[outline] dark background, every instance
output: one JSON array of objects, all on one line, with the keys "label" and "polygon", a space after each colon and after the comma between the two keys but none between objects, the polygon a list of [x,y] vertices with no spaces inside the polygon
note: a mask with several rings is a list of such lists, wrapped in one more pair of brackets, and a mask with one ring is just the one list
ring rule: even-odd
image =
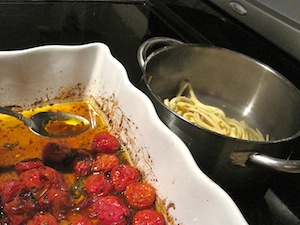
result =
[{"label": "dark background", "polygon": [[[226,14],[206,0],[195,0],[185,1],[175,0],[171,1],[161,0],[151,1],[0,1],[0,50],[10,50],[23,49],[37,46],[54,44],[75,45],[93,42],[103,42],[109,46],[113,55],[125,66],[131,81],[135,86],[139,87],[142,73],[137,62],[136,55],[137,49],[143,41],[151,37],[164,36],[176,38],[183,41],[223,47],[246,54],[272,67],[300,88],[300,63],[288,54],[282,50]],[[299,224],[300,210],[300,198],[299,193],[300,182],[299,175],[279,174],[274,181],[265,201],[259,202],[255,205],[249,205],[246,201],[237,203],[250,224],[280,224],[284,225]],[[299,146],[295,146],[293,157],[300,159]],[[274,201],[281,202],[279,208],[274,206]],[[289,211],[281,210],[282,206],[287,207]],[[292,220],[287,214],[293,214]]]}]

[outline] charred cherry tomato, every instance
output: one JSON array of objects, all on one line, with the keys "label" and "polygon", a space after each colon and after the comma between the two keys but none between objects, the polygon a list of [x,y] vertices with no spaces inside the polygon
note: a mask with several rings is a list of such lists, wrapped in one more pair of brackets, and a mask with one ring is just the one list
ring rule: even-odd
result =
[{"label": "charred cherry tomato", "polygon": [[61,144],[56,143],[52,142],[50,142],[45,145],[43,150],[42,153],[42,159],[46,164],[53,165],[61,163],[67,159],[71,156],[72,150],[68,147]]},{"label": "charred cherry tomato", "polygon": [[152,185],[151,185],[147,183],[141,183],[137,182],[131,184],[127,186],[125,191],[124,194],[126,200],[131,207],[138,210],[149,208],[153,205],[154,202],[156,197],[156,193],[155,190]]},{"label": "charred cherry tomato", "polygon": [[127,223],[128,218],[130,215],[130,211],[129,209],[118,197],[114,196],[104,196],[106,197],[99,196],[92,205],[93,212],[97,219],[100,221],[99,224],[104,225],[126,225]]},{"label": "charred cherry tomato", "polygon": [[54,216],[49,213],[40,213],[36,214],[30,221],[28,221],[27,225],[58,225],[58,222]]},{"label": "charred cherry tomato", "polygon": [[87,193],[91,195],[94,194],[105,196],[109,195],[112,191],[114,187],[112,181],[102,173],[98,173],[100,174],[93,174],[87,177],[85,184],[86,190]]},{"label": "charred cherry tomato", "polygon": [[102,153],[113,153],[120,149],[120,143],[118,139],[114,136],[108,132],[101,132],[97,134],[96,134],[93,140],[92,144],[92,148],[95,152]]},{"label": "charred cherry tomato", "polygon": [[99,155],[98,153],[95,159],[92,167],[92,171],[97,172],[110,172],[113,168],[119,164],[119,162],[118,157],[112,154],[110,154],[100,153]]},{"label": "charred cherry tomato", "polygon": [[92,151],[84,149],[76,149],[73,154],[76,158],[77,157],[84,159],[86,158],[93,159],[93,155]]},{"label": "charred cherry tomato", "polygon": [[149,209],[145,209],[140,211],[139,211],[136,213],[134,215],[132,219],[132,225],[163,225],[165,224],[165,220],[163,216],[159,213],[156,211]]},{"label": "charred cherry tomato", "polygon": [[17,173],[19,174],[26,171],[31,169],[44,167],[44,166],[43,162],[39,159],[37,158],[33,158],[35,159],[30,159],[21,161],[16,164],[16,168],[15,168]]}]

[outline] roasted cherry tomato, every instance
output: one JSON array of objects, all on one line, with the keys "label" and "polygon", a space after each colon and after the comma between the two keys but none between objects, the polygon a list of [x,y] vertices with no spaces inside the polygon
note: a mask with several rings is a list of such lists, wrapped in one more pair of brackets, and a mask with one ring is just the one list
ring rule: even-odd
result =
[{"label": "roasted cherry tomato", "polygon": [[132,219],[132,225],[163,225],[165,224],[165,220],[163,216],[159,213],[156,211],[149,209],[145,209],[140,211],[139,211],[136,213],[134,215]]},{"label": "roasted cherry tomato", "polygon": [[17,173],[19,174],[26,171],[31,169],[44,167],[44,166],[43,162],[39,159],[37,158],[33,158],[35,159],[30,159],[21,161],[16,164],[16,168],[15,168]]},{"label": "roasted cherry tomato", "polygon": [[[29,219],[27,218],[22,215],[13,214],[9,214],[8,217],[8,221],[10,221],[6,223],[8,224],[19,225],[25,224],[24,223]],[[5,222],[4,224],[6,225]]]},{"label": "roasted cherry tomato", "polygon": [[128,164],[119,164],[119,165],[114,167],[112,170],[110,175],[114,185],[116,191],[120,192],[124,191],[129,184],[136,182],[140,180],[140,172],[134,167]]},{"label": "roasted cherry tomato", "polygon": [[105,196],[109,195],[112,191],[114,188],[112,181],[106,176],[102,173],[98,173],[100,174],[93,174],[87,177],[85,184],[86,190],[87,193],[91,195],[94,194]]},{"label": "roasted cherry tomato", "polygon": [[71,148],[68,147],[64,145],[52,142],[50,142],[45,145],[43,150],[42,153],[42,159],[45,165],[47,165],[57,169],[60,169],[64,167],[65,165],[64,161],[69,160],[71,156],[72,152]]},{"label": "roasted cherry tomato", "polygon": [[76,150],[75,158],[73,162],[73,169],[76,176],[77,177],[83,177],[88,175],[91,174],[91,170],[94,160],[93,156],[91,152],[91,151],[86,150],[82,149],[78,149],[80,150]]},{"label": "roasted cherry tomato", "polygon": [[3,208],[3,212],[7,215],[10,221],[10,224],[22,224],[29,220],[31,216],[33,216],[36,211],[37,209],[38,211],[38,206],[35,199],[34,198],[31,193],[26,190],[21,190],[23,191],[19,192],[17,196],[11,201],[5,204]]},{"label": "roasted cherry tomato", "polygon": [[153,205],[154,202],[156,197],[156,193],[155,190],[151,184],[145,183],[136,182],[128,185],[124,193],[125,198],[128,203],[133,209],[137,209],[139,210],[149,208]]},{"label": "roasted cherry tomato", "polygon": [[37,192],[43,189],[45,184],[43,178],[42,173],[40,168],[33,168],[35,169],[28,170],[20,174],[19,178],[21,182],[25,185],[27,189],[34,191],[32,192]]},{"label": "roasted cherry tomato", "polygon": [[68,188],[66,183],[62,174],[50,167],[46,166],[45,167],[39,168],[35,168],[24,172],[19,175],[19,179],[23,182],[26,187],[34,193],[38,194],[42,191],[52,187],[61,188],[59,189],[67,190]]},{"label": "roasted cherry tomato", "polygon": [[99,196],[92,205],[93,215],[94,216],[99,220],[99,224],[104,225],[126,225],[127,223],[128,218],[130,215],[130,211],[129,209],[118,197],[114,196],[103,196],[105,197]]},{"label": "roasted cherry tomato", "polygon": [[72,225],[94,225],[94,223],[89,219],[83,216],[80,217],[73,222]]},{"label": "roasted cherry tomato", "polygon": [[72,149],[59,143],[49,143],[42,147],[42,160],[35,158],[22,161],[16,164],[16,174],[19,179],[10,179],[0,182],[0,224],[15,225],[57,225],[61,223],[72,225],[140,225],[164,225],[165,221],[162,215],[152,210],[156,196],[155,189],[149,184],[140,182],[141,175],[138,169],[125,162],[121,164],[117,154],[113,154],[121,148],[119,140],[108,132],[100,132],[94,136],[91,149]]},{"label": "roasted cherry tomato", "polygon": [[68,187],[64,178],[62,174],[58,171],[50,167],[47,166],[41,169],[42,177],[43,181],[48,185],[52,187],[60,189],[66,191],[68,190]]},{"label": "roasted cherry tomato", "polygon": [[0,183],[0,196],[1,204],[3,205],[13,200],[20,192],[22,190],[26,187],[24,185],[21,181],[14,179],[8,179],[10,180],[6,180]]},{"label": "roasted cherry tomato", "polygon": [[39,213],[35,215],[34,216],[30,221],[28,221],[27,225],[58,225],[58,222],[54,216],[49,213]]},{"label": "roasted cherry tomato", "polygon": [[113,153],[120,149],[120,143],[118,139],[114,136],[108,132],[101,132],[97,134],[94,137],[92,144],[92,148],[95,152],[102,153]]},{"label": "roasted cherry tomato", "polygon": [[92,164],[93,166],[93,160],[89,158],[76,158],[73,162],[73,167],[74,173],[76,177],[83,177],[88,175],[91,174]]},{"label": "roasted cherry tomato", "polygon": [[97,172],[110,172],[113,168],[119,164],[119,162],[118,157],[112,154],[110,154],[100,153],[99,155],[98,153],[95,159],[92,167],[92,171]]},{"label": "roasted cherry tomato", "polygon": [[49,212],[58,220],[64,219],[66,214],[71,207],[72,207],[72,203],[71,198],[69,193],[65,191],[58,189],[52,188],[48,190],[47,190],[45,194],[38,200],[39,206],[40,206],[42,210]]}]

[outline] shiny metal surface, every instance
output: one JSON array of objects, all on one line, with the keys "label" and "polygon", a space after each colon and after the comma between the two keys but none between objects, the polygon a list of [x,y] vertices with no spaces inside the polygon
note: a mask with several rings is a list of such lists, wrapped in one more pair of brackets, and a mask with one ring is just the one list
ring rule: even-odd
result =
[{"label": "shiny metal surface", "polygon": [[[300,47],[299,43],[300,33],[300,16],[299,12],[300,8],[300,2],[297,0],[282,1],[266,0],[237,0],[233,1],[229,0],[225,0],[221,1],[217,0],[209,0],[214,4],[219,7],[227,13],[267,39],[299,61],[300,59]],[[242,14],[237,9],[237,7],[233,8],[229,6],[233,2],[243,8],[248,13]]]},{"label": "shiny metal surface", "polygon": [[[24,116],[20,113],[18,113],[8,108],[0,106],[0,113],[12,116],[24,122],[25,125],[34,133],[40,136],[50,138],[63,138],[75,136],[83,133],[89,129],[90,125],[89,121],[83,117],[71,114],[59,112],[40,112],[28,118]],[[66,130],[66,127],[62,126],[63,132],[58,132],[56,133],[50,132],[44,127],[51,121],[68,121],[72,122],[74,127],[79,126],[80,129],[70,130]]]},{"label": "shiny metal surface", "polygon": [[[199,165],[205,172],[224,187],[235,188],[242,185],[249,187],[266,182],[272,174],[269,170],[250,165],[248,161],[250,155],[256,153],[279,158],[280,161],[288,158],[292,150],[290,146],[299,146],[300,124],[300,92],[294,85],[278,73],[267,66],[241,54],[226,49],[188,44],[180,44],[162,47],[151,53],[144,62],[139,59],[145,54],[140,52],[145,51],[144,47],[150,48],[146,41],[140,48],[138,54],[138,59],[144,72],[143,78],[145,85],[146,92],[153,101],[159,115],[166,125],[184,141],[188,146]],[[188,121],[176,115],[162,103],[162,99],[174,97],[179,87],[180,81],[187,79],[192,83],[198,98],[204,103],[222,108],[228,116],[248,122],[253,127],[257,127],[265,134],[270,134],[270,141],[264,142],[247,141],[227,137],[193,125]],[[171,41],[163,38],[156,38],[152,43],[158,44],[159,39],[164,43]],[[240,159],[245,162],[244,167],[237,161]],[[232,154],[240,155],[233,159]]]},{"label": "shiny metal surface", "polygon": [[300,160],[284,160],[268,156],[264,155],[256,154],[257,153],[250,155],[249,159],[251,162],[264,167],[278,170],[279,171],[291,173],[300,173]]}]

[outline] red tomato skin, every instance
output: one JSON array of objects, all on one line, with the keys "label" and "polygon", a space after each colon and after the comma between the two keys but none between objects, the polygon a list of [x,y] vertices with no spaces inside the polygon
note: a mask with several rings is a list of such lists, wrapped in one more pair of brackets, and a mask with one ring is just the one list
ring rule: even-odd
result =
[{"label": "red tomato skin", "polygon": [[33,158],[35,159],[30,159],[21,161],[17,163],[15,168],[17,173],[17,174],[21,174],[21,173],[31,169],[37,168],[44,167],[44,166],[43,162],[39,159],[37,158]]},{"label": "red tomato skin", "polygon": [[30,221],[28,221],[27,225],[58,225],[58,222],[54,216],[49,213],[43,213],[45,214],[39,213],[35,215],[34,216]]},{"label": "red tomato skin", "polygon": [[41,169],[42,176],[43,182],[44,182],[51,187],[59,189],[66,191],[68,191],[68,187],[64,178],[62,174],[58,171],[50,167],[46,166],[45,167]]},{"label": "red tomato skin", "polygon": [[8,214],[9,223],[6,224],[15,225],[23,225],[25,221],[29,219],[27,217],[26,219],[23,215],[11,214],[9,216]]},{"label": "red tomato skin", "polygon": [[139,211],[136,213],[134,215],[132,219],[132,225],[165,225],[165,220],[162,214],[161,214],[156,211],[149,209],[146,209]]},{"label": "red tomato skin", "polygon": [[25,188],[24,184],[20,181],[15,179],[8,179],[10,180],[6,180],[0,183],[0,194],[1,204],[3,205],[11,201],[19,194],[21,190]]},{"label": "red tomato skin", "polygon": [[127,221],[129,216],[130,216],[130,211],[129,209],[118,197],[114,196],[99,196],[92,205],[93,215],[90,216],[95,217],[99,220],[99,225],[127,225]]},{"label": "red tomato skin", "polygon": [[19,175],[19,180],[30,190],[37,196],[44,193],[44,191],[52,187],[58,188],[62,190],[68,190],[68,188],[64,178],[61,173],[60,173],[51,167],[45,166],[44,167],[31,169],[24,172]]},{"label": "red tomato skin", "polygon": [[97,172],[102,172],[106,173],[111,171],[113,168],[119,164],[119,160],[118,157],[112,154],[100,153],[101,154],[97,154],[92,166],[92,171]]},{"label": "red tomato skin", "polygon": [[75,157],[73,161],[73,170],[77,178],[86,176],[90,175],[92,171],[91,170],[94,160],[94,158],[92,153],[93,152],[89,150],[79,149],[74,152]]},{"label": "red tomato skin", "polygon": [[34,168],[30,170],[28,170],[20,174],[19,177],[20,181],[30,190],[35,190],[37,191],[42,189],[44,185],[43,181],[42,180],[42,174],[40,169],[38,168]]},{"label": "red tomato skin", "polygon": [[132,183],[137,182],[139,181],[141,176],[139,171],[134,167],[128,164],[119,164],[119,165],[114,167],[111,172],[110,176],[113,182],[115,189],[117,192],[121,192],[125,190],[128,185]]},{"label": "red tomato skin", "polygon": [[44,162],[48,165],[48,164],[52,165],[53,164],[61,163],[65,160],[69,158],[71,156],[72,150],[68,147],[54,142],[50,142],[45,145],[43,150],[42,151],[42,158]]},{"label": "red tomato skin", "polygon": [[114,187],[112,181],[102,173],[98,173],[100,174],[93,174],[87,177],[86,182],[85,181],[86,192],[90,195],[96,194],[97,195],[106,196],[110,194],[113,191]]},{"label": "red tomato skin", "polygon": [[94,136],[94,138],[92,142],[92,148],[95,152],[102,153],[113,153],[120,149],[120,143],[118,139],[114,136],[108,132],[104,131],[105,132],[100,132]]},{"label": "red tomato skin", "polygon": [[24,189],[22,191],[18,193],[18,195],[13,198],[13,200],[3,205],[3,211],[4,213],[7,217],[10,222],[10,223],[7,224],[23,224],[30,219],[39,208],[36,202],[31,193]]},{"label": "red tomato skin", "polygon": [[128,185],[124,193],[125,198],[128,204],[134,209],[140,210],[149,208],[154,204],[156,196],[156,192],[152,185],[151,185],[147,183],[141,183],[137,182]]},{"label": "red tomato skin", "polygon": [[81,217],[75,220],[72,224],[73,225],[94,225],[94,223],[89,219],[83,216],[81,216]]},{"label": "red tomato skin", "polygon": [[76,158],[73,162],[73,167],[74,173],[76,177],[82,177],[87,176],[91,174],[91,169],[93,164],[93,160],[88,158],[84,159]]},{"label": "red tomato skin", "polygon": [[59,189],[51,188],[38,200],[38,202],[42,210],[49,212],[58,220],[66,219],[65,218],[66,213],[70,210],[73,204],[72,203],[70,194],[67,192]]},{"label": "red tomato skin", "polygon": [[32,196],[30,196],[30,192],[23,191],[11,201],[5,204],[3,208],[3,211],[7,214],[15,214],[19,215],[28,214],[33,214],[31,213],[36,211],[35,210],[37,207],[35,199],[32,198]]}]

